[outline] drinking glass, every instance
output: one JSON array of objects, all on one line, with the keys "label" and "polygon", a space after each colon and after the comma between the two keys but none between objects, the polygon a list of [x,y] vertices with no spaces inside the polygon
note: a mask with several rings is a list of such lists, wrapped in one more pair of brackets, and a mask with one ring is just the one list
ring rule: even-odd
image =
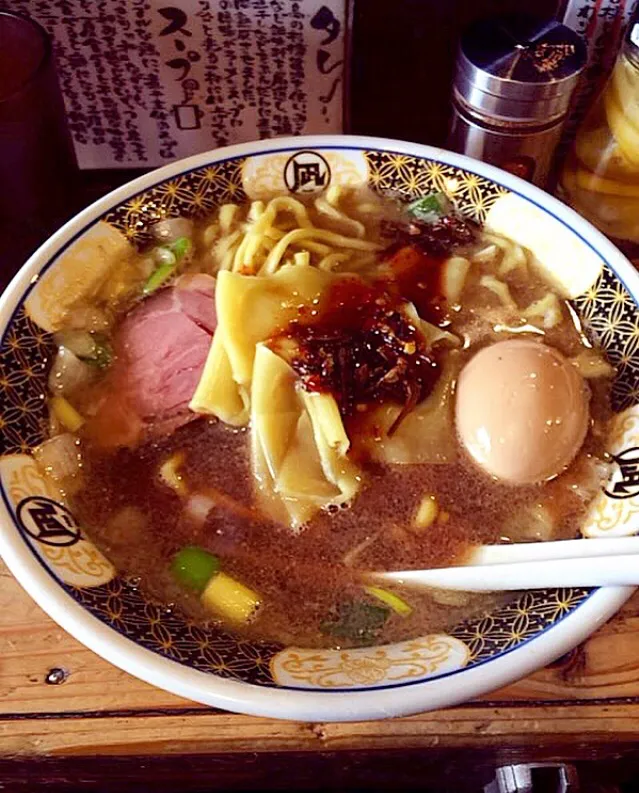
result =
[{"label": "drinking glass", "polygon": [[50,36],[37,22],[20,14],[0,8],[0,290],[34,247],[59,223],[68,216],[76,169],[73,151],[67,127],[63,101],[57,78]]}]

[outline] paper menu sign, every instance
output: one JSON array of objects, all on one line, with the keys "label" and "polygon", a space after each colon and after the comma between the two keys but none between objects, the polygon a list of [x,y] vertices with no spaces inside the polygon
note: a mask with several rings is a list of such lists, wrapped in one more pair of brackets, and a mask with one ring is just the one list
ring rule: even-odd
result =
[{"label": "paper menu sign", "polygon": [[154,167],[191,154],[233,143],[276,136],[342,132],[348,11],[348,0],[117,0],[12,0],[12,9],[30,14],[53,36],[59,77],[78,161],[82,169],[99,168]]}]

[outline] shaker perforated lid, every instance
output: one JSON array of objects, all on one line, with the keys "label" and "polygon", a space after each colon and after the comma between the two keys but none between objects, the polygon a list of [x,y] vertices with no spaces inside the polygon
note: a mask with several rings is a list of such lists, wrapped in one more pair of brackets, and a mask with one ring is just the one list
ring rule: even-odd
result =
[{"label": "shaker perforated lid", "polygon": [[479,20],[466,29],[460,43],[455,80],[456,93],[471,108],[479,112],[502,120],[521,121],[541,121],[550,120],[565,113],[580,74],[586,62],[586,48],[581,38],[571,29],[554,20],[545,20],[525,15],[515,15]]}]

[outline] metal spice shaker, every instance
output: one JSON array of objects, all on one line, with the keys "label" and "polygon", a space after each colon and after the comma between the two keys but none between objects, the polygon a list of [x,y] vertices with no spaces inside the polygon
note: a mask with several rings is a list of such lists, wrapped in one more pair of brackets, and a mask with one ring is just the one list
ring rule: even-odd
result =
[{"label": "metal spice shaker", "polygon": [[558,143],[573,91],[586,61],[586,48],[580,37],[572,30],[554,20],[547,21],[524,15],[485,19],[474,23],[463,33],[460,44],[453,88],[453,116],[448,146],[453,150],[501,167],[542,187],[547,184],[555,149]]}]

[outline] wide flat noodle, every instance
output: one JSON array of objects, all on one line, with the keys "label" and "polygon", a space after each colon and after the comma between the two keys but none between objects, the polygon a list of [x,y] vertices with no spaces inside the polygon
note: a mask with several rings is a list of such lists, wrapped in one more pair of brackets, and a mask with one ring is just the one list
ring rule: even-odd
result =
[{"label": "wide flat noodle", "polygon": [[451,350],[447,357],[445,366],[435,387],[429,396],[419,404],[401,422],[398,428],[389,436],[388,432],[395,422],[401,412],[401,407],[394,404],[381,405],[371,413],[370,422],[380,431],[381,439],[371,441],[369,451],[373,458],[379,462],[390,464],[447,463],[455,459],[458,445],[455,438],[454,419],[454,385],[460,366],[457,353]]},{"label": "wide flat noodle", "polygon": [[348,443],[339,412],[332,396],[322,395],[322,402],[313,402],[314,396],[297,388],[297,375],[286,362],[261,343],[256,351],[251,400],[251,447],[252,465],[262,509],[276,521],[286,523],[295,531],[299,531],[319,510],[349,503],[358,492],[361,481],[360,472],[346,456]]},{"label": "wide flat noodle", "polygon": [[249,402],[248,391],[237,384],[233,378],[231,366],[224,342],[223,334],[218,327],[215,333],[199,383],[189,405],[193,412],[214,415],[224,422],[232,426],[245,426],[249,419]]},{"label": "wide flat noodle", "polygon": [[216,292],[216,311],[218,324],[205,369],[191,404],[191,409],[196,412],[209,413],[232,425],[246,425],[248,421],[248,397],[251,387],[256,345],[268,339],[299,315],[300,308],[307,307],[317,300],[335,276],[310,266],[285,266],[271,276],[246,276],[227,271],[218,273]]}]

